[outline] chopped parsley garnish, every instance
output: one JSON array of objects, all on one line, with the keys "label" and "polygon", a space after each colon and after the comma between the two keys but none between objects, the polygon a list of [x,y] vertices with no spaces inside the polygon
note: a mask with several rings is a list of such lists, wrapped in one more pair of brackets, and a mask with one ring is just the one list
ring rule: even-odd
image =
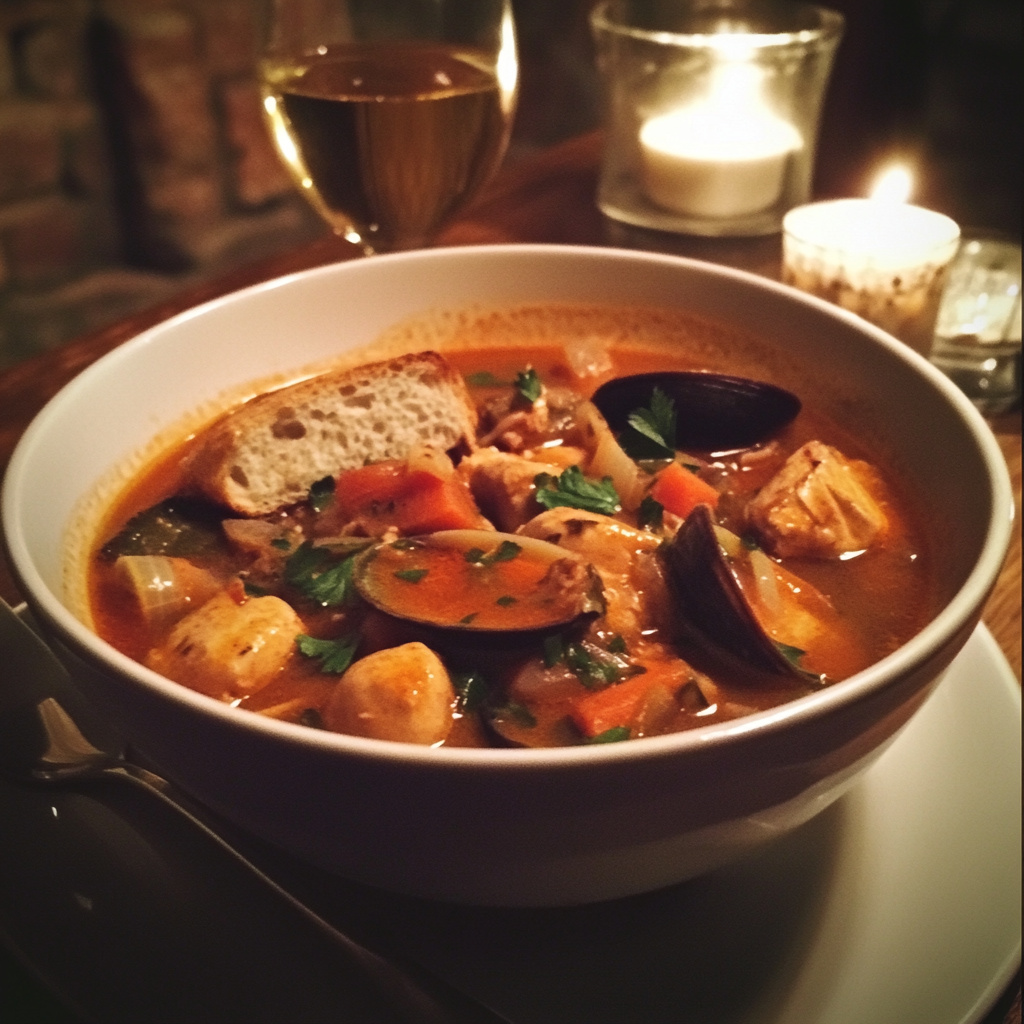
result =
[{"label": "chopped parsley garnish", "polygon": [[477,612],[471,612],[458,621],[463,625],[469,625],[476,618],[479,613]]},{"label": "chopped parsley garnish", "polygon": [[286,561],[284,575],[286,582],[293,586],[309,599],[326,607],[342,605],[353,599],[355,591],[352,581],[354,554],[339,559],[327,546],[316,547],[306,540]]},{"label": "chopped parsley garnish", "polygon": [[619,444],[632,459],[639,460],[675,458],[676,415],[673,401],[658,388],[654,388],[649,407],[636,409],[629,414],[626,427],[619,436]]},{"label": "chopped parsley garnish", "polygon": [[398,570],[393,573],[395,577],[404,581],[412,583],[418,583],[427,575],[429,570],[424,568],[414,568],[412,569],[406,569]]},{"label": "chopped parsley garnish", "polygon": [[774,641],[776,647],[783,656],[792,664],[796,667],[800,668],[799,660],[807,651],[778,641]]},{"label": "chopped parsley garnish", "polygon": [[544,638],[543,644],[544,662],[546,668],[551,668],[563,660],[565,653],[564,645],[560,635],[554,634]]},{"label": "chopped parsley garnish", "polygon": [[496,600],[496,604],[503,607],[509,607],[518,602],[516,597],[509,595],[503,595]]},{"label": "chopped parsley garnish", "polygon": [[589,642],[565,642],[560,635],[555,634],[545,638],[543,642],[544,667],[551,668],[562,662],[588,689],[597,689],[644,671],[640,666],[630,665],[621,656],[625,651],[625,644],[621,637],[613,637],[606,651]]},{"label": "chopped parsley garnish", "polygon": [[463,671],[452,675],[452,683],[456,693],[458,709],[465,713],[471,713],[479,709],[488,695],[489,683],[482,674],[474,670]]},{"label": "chopped parsley garnish", "polygon": [[307,657],[320,659],[320,668],[323,673],[341,674],[348,668],[352,661],[359,642],[359,635],[352,635],[333,640],[315,638],[301,633],[295,640],[301,654]]},{"label": "chopped parsley garnish", "polygon": [[269,591],[264,588],[245,580],[242,580],[244,594],[248,597],[260,597],[267,596]]},{"label": "chopped parsley garnish", "polygon": [[467,384],[472,387],[502,387],[507,386],[507,382],[502,381],[489,371],[482,371],[466,375],[465,380]]},{"label": "chopped parsley garnish", "polygon": [[598,744],[624,741],[630,739],[630,729],[626,726],[614,726],[586,740],[587,744]]},{"label": "chopped parsley garnish", "polygon": [[664,506],[650,495],[646,495],[642,500],[638,509],[638,523],[641,528],[652,530],[658,530],[663,527],[664,517]]},{"label": "chopped parsley garnish", "polygon": [[505,540],[495,549],[489,553],[485,553],[481,548],[473,548],[464,553],[464,560],[472,564],[487,566],[499,562],[509,561],[517,557],[522,551],[521,546],[514,542]]},{"label": "chopped parsley garnish", "polygon": [[777,641],[773,641],[776,648],[794,667],[806,681],[810,685],[819,687],[827,685],[829,679],[823,674],[817,674],[803,667],[800,662],[801,657],[807,652],[803,649]]},{"label": "chopped parsley garnish", "polygon": [[333,503],[335,488],[335,481],[333,477],[327,476],[311,484],[308,496],[308,501],[313,511],[318,513],[322,512]]},{"label": "chopped parsley garnish", "polygon": [[292,547],[292,543],[286,538],[282,537],[278,537],[270,541],[270,546],[276,549],[284,551],[290,551]]},{"label": "chopped parsley garnish", "polygon": [[528,368],[516,375],[515,385],[520,395],[532,404],[540,398],[543,390],[541,381],[533,368]]},{"label": "chopped parsley garnish", "polygon": [[517,701],[510,700],[501,705],[493,707],[489,710],[489,717],[498,720],[508,720],[523,728],[534,728],[537,724],[537,720],[527,706]]},{"label": "chopped parsley garnish", "polygon": [[566,665],[587,689],[601,688],[619,679],[621,674],[620,667],[613,662],[601,660],[593,655],[581,644],[572,643],[566,647],[564,660]]},{"label": "chopped parsley garnish", "polygon": [[599,483],[587,480],[578,466],[569,466],[557,479],[548,474],[538,474],[534,481],[537,488],[535,499],[546,508],[567,507],[608,515],[614,514],[620,506],[619,497],[609,476],[604,477]]}]

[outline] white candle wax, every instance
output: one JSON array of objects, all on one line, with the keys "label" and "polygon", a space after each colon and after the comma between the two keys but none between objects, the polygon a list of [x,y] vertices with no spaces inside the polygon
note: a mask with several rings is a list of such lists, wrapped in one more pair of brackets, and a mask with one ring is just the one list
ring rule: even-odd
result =
[{"label": "white candle wax", "polygon": [[959,244],[959,226],[945,215],[908,204],[872,199],[845,199],[809,204],[790,211],[783,220],[784,238],[783,278],[787,282],[846,308],[884,328],[926,355],[929,350],[946,269]]},{"label": "white candle wax", "polygon": [[641,128],[640,139],[644,188],[649,198],[660,206],[684,215],[714,218],[736,217],[764,210],[777,202],[782,192],[788,157],[803,144],[796,128],[765,110],[726,110],[696,105],[652,118]]}]

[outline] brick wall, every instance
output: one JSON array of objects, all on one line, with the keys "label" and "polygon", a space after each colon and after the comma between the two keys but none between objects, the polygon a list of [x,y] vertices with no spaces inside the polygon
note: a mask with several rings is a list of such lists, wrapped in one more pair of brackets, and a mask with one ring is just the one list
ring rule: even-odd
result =
[{"label": "brick wall", "polygon": [[[325,230],[291,189],[264,132],[254,72],[253,14],[257,0],[0,0],[0,367],[151,304],[199,279],[278,250]],[[847,30],[831,86],[818,160],[817,190],[823,194],[860,194],[880,157],[908,144],[920,157],[923,173],[918,201],[948,213],[964,225],[1020,233],[1021,159],[1020,112],[1021,6],[1016,0],[833,0],[847,16]],[[587,17],[593,0],[513,0],[520,41],[521,95],[509,157],[513,159],[600,123],[598,91]],[[894,46],[890,23],[903,26],[903,49],[892,60],[879,57]]]},{"label": "brick wall", "polygon": [[269,253],[324,230],[292,189],[268,141],[262,122],[254,73],[253,3],[243,0],[0,0],[0,367],[153,303],[196,279]]}]

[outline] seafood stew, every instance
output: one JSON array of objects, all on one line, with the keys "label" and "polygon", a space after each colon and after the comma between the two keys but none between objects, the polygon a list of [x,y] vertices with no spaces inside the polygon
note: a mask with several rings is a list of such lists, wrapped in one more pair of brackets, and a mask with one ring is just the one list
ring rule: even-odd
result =
[{"label": "seafood stew", "polygon": [[[876,455],[800,397],[763,382],[700,370],[664,351],[618,353],[600,375],[578,375],[557,345],[501,351],[492,348],[446,352],[444,358],[461,376],[475,431],[446,450],[424,442],[311,481],[306,499],[256,514],[239,513],[204,486],[203,469],[214,425],[165,454],[130,485],[109,514],[90,566],[89,606],[96,631],[116,648],[174,681],[251,712],[349,734],[437,746],[555,746],[639,739],[726,721],[794,699],[865,669],[907,641],[932,615],[932,561],[918,508]],[[279,416],[275,424],[286,437],[296,420]],[[282,390],[269,396],[291,410]]]}]

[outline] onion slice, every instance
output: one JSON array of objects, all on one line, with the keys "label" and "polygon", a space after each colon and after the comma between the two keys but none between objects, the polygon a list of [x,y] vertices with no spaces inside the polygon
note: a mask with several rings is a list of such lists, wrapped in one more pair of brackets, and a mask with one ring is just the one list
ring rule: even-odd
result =
[{"label": "onion slice", "polygon": [[220,590],[221,586],[212,574],[194,566],[186,559],[153,555],[122,555],[115,563],[120,578],[138,602],[139,609],[147,624],[161,626],[176,621],[205,602]]}]

